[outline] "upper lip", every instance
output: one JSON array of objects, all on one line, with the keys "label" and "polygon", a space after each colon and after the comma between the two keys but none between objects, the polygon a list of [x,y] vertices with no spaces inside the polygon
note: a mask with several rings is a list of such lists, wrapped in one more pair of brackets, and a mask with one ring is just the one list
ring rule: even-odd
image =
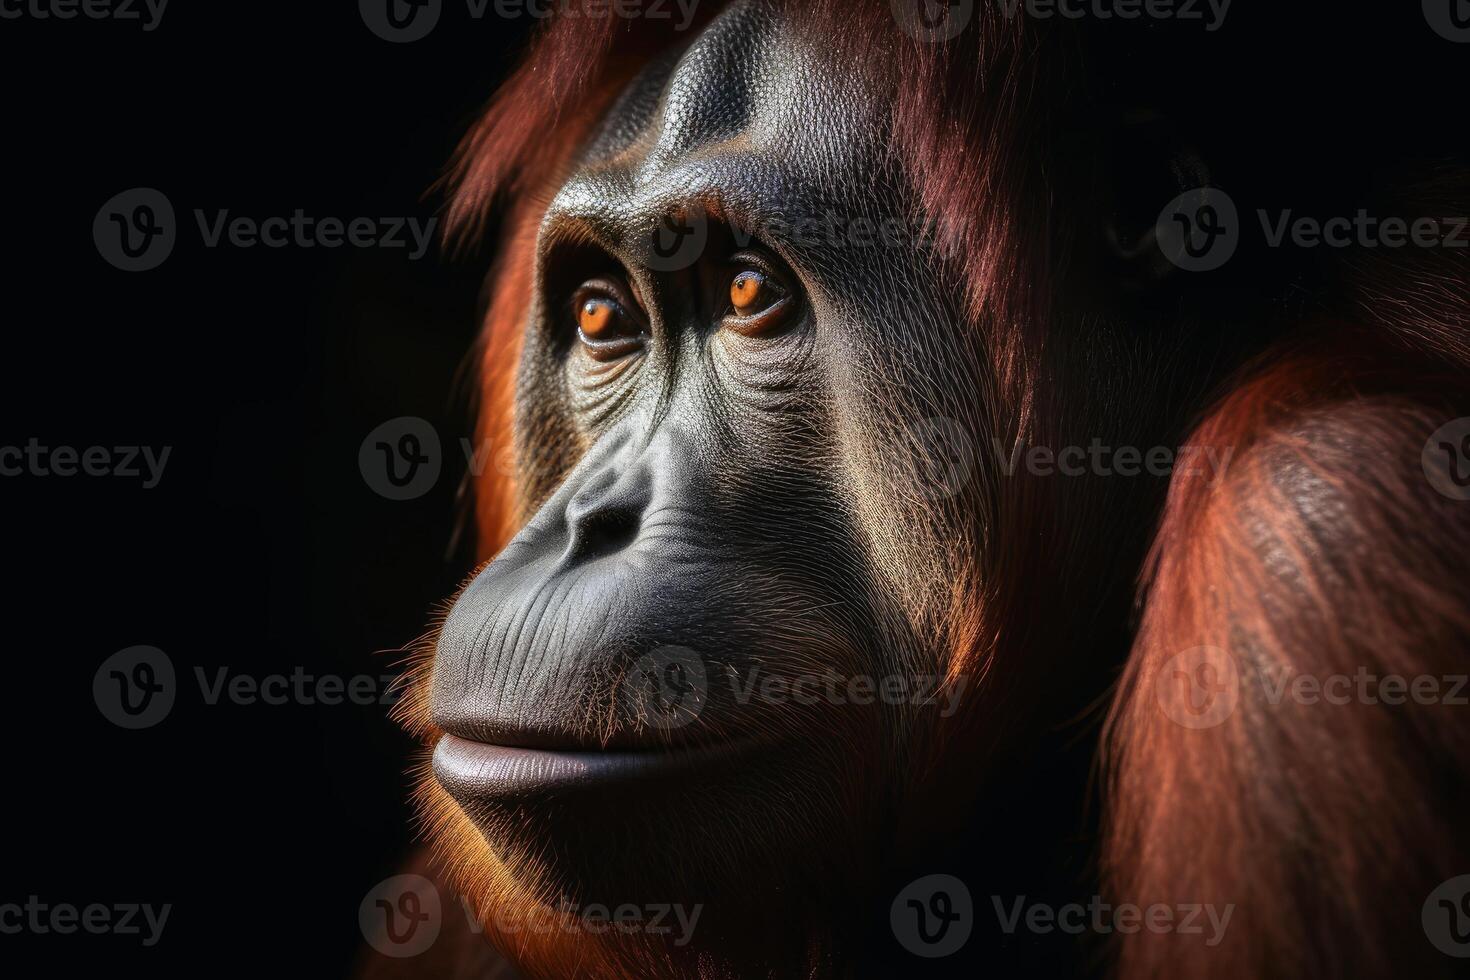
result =
[{"label": "upper lip", "polygon": [[658,730],[640,732],[622,728],[607,738],[542,726],[511,724],[497,719],[485,718],[460,719],[435,719],[444,733],[466,741],[506,748],[569,753],[626,752],[652,752],[670,751],[680,748],[681,744],[668,737],[668,733]]}]

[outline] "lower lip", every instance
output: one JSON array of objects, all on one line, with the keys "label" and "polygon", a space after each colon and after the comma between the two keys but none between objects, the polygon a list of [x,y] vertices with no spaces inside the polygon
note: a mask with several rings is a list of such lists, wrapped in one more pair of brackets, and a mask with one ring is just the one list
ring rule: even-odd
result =
[{"label": "lower lip", "polygon": [[433,751],[432,768],[437,781],[453,796],[477,799],[511,798],[547,792],[628,784],[687,770],[708,760],[711,753],[700,751],[563,751],[494,745],[445,734]]}]

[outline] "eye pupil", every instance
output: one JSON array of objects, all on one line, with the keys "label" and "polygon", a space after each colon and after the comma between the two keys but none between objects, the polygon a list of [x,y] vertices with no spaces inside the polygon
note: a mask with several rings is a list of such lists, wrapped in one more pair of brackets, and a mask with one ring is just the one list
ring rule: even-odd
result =
[{"label": "eye pupil", "polygon": [[593,298],[585,301],[580,308],[578,316],[578,324],[581,331],[587,338],[598,339],[612,333],[617,316],[617,311],[613,303],[607,299]]},{"label": "eye pupil", "polygon": [[764,277],[758,272],[751,270],[739,273],[731,283],[730,292],[731,302],[736,311],[743,314],[753,312],[765,286]]}]

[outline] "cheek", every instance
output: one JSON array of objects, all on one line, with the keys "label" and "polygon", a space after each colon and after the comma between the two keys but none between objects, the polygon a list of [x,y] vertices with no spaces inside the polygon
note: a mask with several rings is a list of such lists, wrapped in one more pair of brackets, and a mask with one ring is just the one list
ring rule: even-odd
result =
[{"label": "cheek", "polygon": [[[920,401],[899,396],[900,383],[875,380],[915,373],[913,364],[896,364],[890,353],[841,363],[834,371],[836,393],[830,418],[833,443],[834,479],[850,517],[858,560],[880,580],[885,593],[892,596],[911,626],[942,620],[956,585],[969,577],[977,545],[983,549],[973,515],[980,513],[993,475],[985,457],[988,448],[977,404],[949,404],[937,396]],[[919,392],[944,386],[952,365],[940,365],[922,373],[926,383],[906,390]]]},{"label": "cheek", "polygon": [[823,409],[826,383],[817,353],[815,331],[804,325],[775,335],[751,337],[732,331],[720,331],[714,337],[708,348],[711,382],[731,402],[774,423],[789,422],[792,416],[801,415],[809,417]]},{"label": "cheek", "polygon": [[581,430],[592,433],[605,429],[615,416],[632,402],[657,373],[657,367],[649,365],[649,354],[637,353],[610,360],[599,360],[578,347],[567,356],[560,378],[566,392],[569,409]]}]

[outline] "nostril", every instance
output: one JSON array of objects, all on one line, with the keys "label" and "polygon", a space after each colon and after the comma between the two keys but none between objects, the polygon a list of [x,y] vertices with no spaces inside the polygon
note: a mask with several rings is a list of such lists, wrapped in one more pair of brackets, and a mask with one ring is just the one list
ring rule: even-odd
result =
[{"label": "nostril", "polygon": [[613,554],[629,546],[636,538],[641,522],[641,510],[623,506],[608,506],[593,509],[571,522],[571,538],[569,548],[569,557],[587,561]]}]

